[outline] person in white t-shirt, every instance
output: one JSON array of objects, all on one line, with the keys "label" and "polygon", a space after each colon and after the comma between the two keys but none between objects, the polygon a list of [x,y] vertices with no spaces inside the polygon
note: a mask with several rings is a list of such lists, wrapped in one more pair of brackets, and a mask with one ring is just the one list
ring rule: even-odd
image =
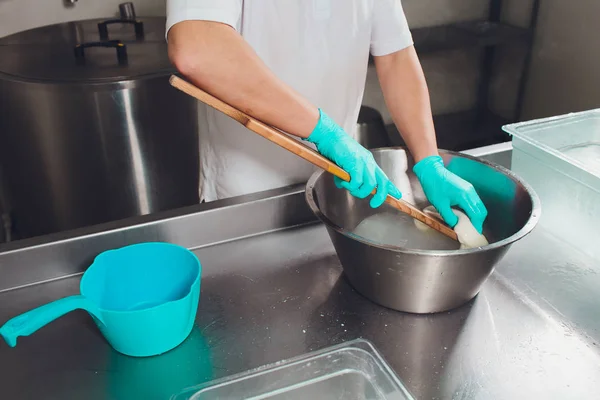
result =
[{"label": "person in white t-shirt", "polygon": [[[400,0],[167,0],[167,39],[170,58],[179,72],[196,85],[256,118],[310,143],[322,154],[347,171],[351,177],[350,182],[335,181],[356,197],[365,198],[376,188],[370,201],[371,207],[380,207],[388,193],[399,199],[401,194],[375,162],[370,152],[356,142],[353,137],[362,100],[370,52],[373,56],[387,106],[416,163],[414,169],[429,200],[451,227],[458,222],[450,206],[460,206],[479,232],[488,213],[472,185],[447,170],[438,154],[428,91]],[[309,163],[252,133],[244,132],[245,128],[217,111],[200,106],[200,198],[208,201],[270,189],[306,181],[314,169]]]}]

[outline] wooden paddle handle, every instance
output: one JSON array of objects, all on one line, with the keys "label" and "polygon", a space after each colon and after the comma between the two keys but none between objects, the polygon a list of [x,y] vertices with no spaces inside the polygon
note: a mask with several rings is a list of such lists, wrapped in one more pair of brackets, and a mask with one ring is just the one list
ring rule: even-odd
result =
[{"label": "wooden paddle handle", "polygon": [[[350,181],[350,175],[334,163],[309,147],[292,138],[286,134],[254,118],[218,99],[179,77],[172,75],[169,83],[174,87],[225,114],[237,121],[248,129],[291,152],[322,169],[345,181]],[[397,209],[424,223],[434,229],[457,241],[457,236],[453,229],[442,222],[429,216],[411,204],[388,195],[385,202]]]}]

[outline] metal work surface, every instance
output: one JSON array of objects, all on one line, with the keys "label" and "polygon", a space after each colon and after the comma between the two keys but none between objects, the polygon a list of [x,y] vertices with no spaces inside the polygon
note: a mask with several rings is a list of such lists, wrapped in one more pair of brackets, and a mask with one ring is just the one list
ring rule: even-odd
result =
[{"label": "metal work surface", "polygon": [[[86,313],[77,311],[57,320],[30,337],[20,338],[16,349],[0,343],[0,397],[10,399],[165,399],[187,387],[359,337],[370,339],[417,399],[597,399],[600,392],[600,319],[596,318],[600,303],[600,262],[581,254],[540,228],[513,246],[473,301],[453,311],[430,315],[407,314],[380,307],[355,292],[347,282],[324,226],[311,224],[278,231],[282,224],[302,224],[309,221],[297,191],[289,190],[265,199],[255,198],[247,204],[220,203],[232,223],[213,228],[216,244],[211,244],[196,225],[224,217],[217,207],[206,205],[204,211],[130,227],[37,245],[0,252],[0,276],[20,283],[58,276],[61,259],[76,266],[62,269],[74,274],[91,252],[132,241],[165,239],[193,246],[203,265],[201,298],[195,327],[190,337],[178,348],[161,356],[142,359],[123,356],[110,348]],[[79,275],[0,293],[0,324],[19,313],[78,291]],[[39,261],[46,256],[53,270],[45,276],[33,268],[34,261]],[[17,279],[16,268],[23,272],[31,268],[31,276]],[[236,230],[240,240],[228,240]]]},{"label": "metal work surface", "polygon": [[[74,313],[57,321],[30,337],[22,338],[16,349],[0,346],[0,363],[3,395],[7,398],[85,398],[89,399],[166,398],[186,387],[359,337],[371,339],[416,398],[480,399],[555,398],[597,399],[600,382],[600,354],[594,342],[600,338],[600,322],[594,317],[598,302],[592,283],[587,278],[589,289],[552,295],[564,314],[573,306],[575,312],[561,316],[533,285],[547,287],[554,279],[557,285],[566,280],[571,285],[582,267],[592,276],[597,276],[600,266],[584,259],[541,230],[515,245],[473,302],[451,312],[422,316],[402,313],[379,307],[354,292],[345,279],[324,227],[318,225],[289,230],[199,249],[197,253],[205,266],[196,328],[185,343],[170,353],[149,359],[135,359],[118,354],[107,345],[88,316],[82,312]],[[0,296],[0,320],[78,290],[78,276],[37,286],[6,292]],[[549,276],[549,260],[578,270]],[[553,248],[553,255],[532,256],[531,248]],[[515,285],[506,278],[518,273],[518,265],[524,268]],[[586,328],[591,337],[586,338],[578,333],[577,325]],[[523,292],[517,285],[529,288]],[[591,305],[587,310],[577,306]]]}]

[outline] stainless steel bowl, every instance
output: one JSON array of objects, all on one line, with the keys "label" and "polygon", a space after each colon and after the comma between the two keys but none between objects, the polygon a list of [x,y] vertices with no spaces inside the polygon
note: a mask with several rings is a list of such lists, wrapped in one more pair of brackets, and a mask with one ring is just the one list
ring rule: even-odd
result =
[{"label": "stainless steel bowl", "polygon": [[[485,280],[492,272],[495,265],[503,256],[514,242],[526,236],[538,222],[541,213],[539,200],[532,188],[507,169],[467,155],[446,151],[441,151],[446,167],[451,171],[472,183],[488,208],[488,217],[484,225],[484,233],[491,244],[482,248],[461,250],[423,250],[381,245],[351,232],[366,217],[382,211],[394,212],[387,204],[376,210],[371,209],[367,201],[352,197],[347,191],[336,188],[331,175],[322,171],[316,172],[307,183],[306,199],[313,212],[325,224],[347,277],[356,290],[374,302],[396,310],[417,313],[428,313],[444,311],[460,306],[476,296]],[[372,150],[377,162],[408,199],[414,198],[414,203],[422,209],[429,204],[412,169],[414,162],[408,152],[402,147]]]}]

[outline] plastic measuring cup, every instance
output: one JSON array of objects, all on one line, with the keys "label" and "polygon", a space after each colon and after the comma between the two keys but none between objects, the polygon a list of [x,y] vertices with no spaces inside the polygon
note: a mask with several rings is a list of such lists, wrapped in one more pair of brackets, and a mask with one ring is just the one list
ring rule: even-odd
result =
[{"label": "plastic measuring cup", "polygon": [[82,277],[80,284],[80,295],[70,296],[39,307],[13,318],[0,328],[0,334],[11,347],[15,347],[18,336],[28,336],[47,324],[69,312],[79,309],[87,311],[111,346],[120,353],[140,357],[157,355],[169,351],[183,342],[191,332],[197,311],[200,291],[201,265],[196,256],[186,248],[167,243],[142,243],[104,252],[98,255]]}]

